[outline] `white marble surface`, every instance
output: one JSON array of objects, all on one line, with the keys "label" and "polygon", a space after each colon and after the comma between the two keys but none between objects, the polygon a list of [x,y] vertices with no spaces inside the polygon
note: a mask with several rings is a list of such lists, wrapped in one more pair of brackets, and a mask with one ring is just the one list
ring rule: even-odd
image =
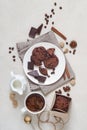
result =
[{"label": "white marble surface", "polygon": [[[15,47],[16,42],[26,41],[31,26],[33,26],[37,27],[42,23],[44,23],[44,14],[46,13],[50,13],[51,8],[54,8],[53,4],[55,1],[57,2],[57,6],[55,8],[56,15],[52,18],[55,22],[55,27],[57,28],[67,36],[69,42],[73,39],[75,39],[78,43],[77,51],[75,55],[69,54],[66,55],[76,75],[76,84],[75,86],[71,88],[71,90],[70,94],[72,98],[72,104],[69,122],[65,125],[64,130],[85,130],[87,127],[87,101],[86,103],[87,95],[86,77],[87,75],[87,62],[86,58],[87,54],[87,27],[86,29],[87,23],[87,1],[85,0],[64,0],[66,1],[61,0],[0,0],[0,130],[32,130],[32,128],[30,125],[26,125],[23,120],[23,116],[20,111],[21,107],[23,107],[23,101],[25,94],[23,97],[17,96],[18,104],[19,104],[17,108],[13,108],[12,104],[9,98],[10,89],[9,85],[10,77],[11,79],[10,73],[12,70],[16,73],[20,74],[24,74],[23,73],[22,65],[19,59],[17,54],[16,49],[10,54],[8,53],[9,49],[7,48],[11,47]],[[50,93],[46,98],[50,106],[50,104],[54,93]],[[47,29],[42,29],[42,35],[46,32],[50,31],[51,23],[50,23]],[[12,62],[12,56],[16,54],[16,62]],[[61,10],[59,10],[59,6],[61,6],[64,8]],[[57,35],[58,40],[62,42],[62,39],[60,39]]]}]

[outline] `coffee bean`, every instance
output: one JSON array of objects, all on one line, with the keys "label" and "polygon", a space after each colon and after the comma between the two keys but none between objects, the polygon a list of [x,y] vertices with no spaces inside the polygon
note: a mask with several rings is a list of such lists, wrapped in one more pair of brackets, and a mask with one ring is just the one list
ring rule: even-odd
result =
[{"label": "coffee bean", "polygon": [[51,23],[54,24],[54,22]]},{"label": "coffee bean", "polygon": [[14,50],[14,47],[12,47],[12,50]]},{"label": "coffee bean", "polygon": [[55,2],[54,5],[55,6],[58,4]]},{"label": "coffee bean", "polygon": [[50,15],[50,18],[52,18],[52,15]]},{"label": "coffee bean", "polygon": [[13,59],[14,63],[16,60],[17,59]]},{"label": "coffee bean", "polygon": [[9,47],[9,50],[11,50],[11,47]]},{"label": "coffee bean", "polygon": [[68,42],[66,42],[66,45],[68,45]]},{"label": "coffee bean", "polygon": [[61,10],[62,8],[60,5],[59,9]]},{"label": "coffee bean", "polygon": [[47,26],[44,26],[44,28],[47,28]]},{"label": "coffee bean", "polygon": [[11,57],[15,58],[17,56],[14,55]]},{"label": "coffee bean", "polygon": [[8,52],[11,53],[11,51]]}]

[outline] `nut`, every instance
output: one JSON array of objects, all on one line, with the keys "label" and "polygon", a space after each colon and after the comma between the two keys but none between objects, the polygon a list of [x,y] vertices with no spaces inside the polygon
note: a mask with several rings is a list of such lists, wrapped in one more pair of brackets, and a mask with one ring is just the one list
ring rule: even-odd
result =
[{"label": "nut", "polygon": [[17,99],[16,101],[15,98],[12,102],[14,107],[16,108],[18,105]]},{"label": "nut", "polygon": [[29,124],[30,122],[31,124],[31,117],[29,115],[25,115],[24,119],[25,123]]},{"label": "nut", "polygon": [[76,83],[75,79],[72,79],[70,82],[70,83],[73,87]]},{"label": "nut", "polygon": [[62,49],[64,47],[64,43],[62,42],[59,43],[59,44]]},{"label": "nut", "polygon": [[9,96],[12,101],[15,97],[15,93],[11,92]]},{"label": "nut", "polygon": [[67,47],[63,52],[65,53],[63,54],[69,53],[67,52],[69,51]]}]

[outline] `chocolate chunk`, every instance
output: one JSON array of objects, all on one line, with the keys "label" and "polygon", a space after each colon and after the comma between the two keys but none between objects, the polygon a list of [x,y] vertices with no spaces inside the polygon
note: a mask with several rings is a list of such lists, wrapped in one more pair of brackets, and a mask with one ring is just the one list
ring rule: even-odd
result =
[{"label": "chocolate chunk", "polygon": [[37,34],[40,35],[43,25],[42,23],[37,29]]},{"label": "chocolate chunk", "polygon": [[32,26],[29,33],[29,37],[34,38],[35,38],[37,31],[37,29],[33,27]]},{"label": "chocolate chunk", "polygon": [[40,75],[39,74],[37,70],[33,70],[33,71],[28,72],[28,74],[36,78]]},{"label": "chocolate chunk", "polygon": [[40,76],[36,77],[36,79],[40,82],[44,83],[46,79],[46,77],[38,75]]},{"label": "chocolate chunk", "polygon": [[34,68],[34,63],[32,62],[28,62],[28,69],[29,69],[33,70]]}]

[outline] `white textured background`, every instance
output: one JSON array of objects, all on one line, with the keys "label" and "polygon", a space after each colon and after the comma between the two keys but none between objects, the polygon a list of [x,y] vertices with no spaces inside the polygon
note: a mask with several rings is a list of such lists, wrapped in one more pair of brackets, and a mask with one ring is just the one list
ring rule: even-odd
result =
[{"label": "white textured background", "polygon": [[[86,59],[87,53],[87,0],[35,0],[0,0],[0,130],[32,130],[31,126],[26,125],[23,121],[23,118],[20,111],[21,106],[23,106],[23,103],[20,103],[20,99],[18,99],[19,103],[19,107],[16,109],[14,109],[9,98],[10,86],[9,88],[10,74],[10,73],[12,69],[16,73],[22,74],[23,72],[21,63],[17,55],[16,48],[13,54],[17,56],[16,61],[16,63],[12,62],[12,53],[10,56],[8,53],[8,48],[11,46],[15,46],[16,41],[17,42],[24,41],[28,38],[28,33],[30,29],[31,25],[37,27],[42,23],[44,22],[44,14],[46,13],[50,13],[51,8],[54,8],[53,3],[56,1],[57,3],[57,7],[55,7],[55,11],[56,13],[53,19],[55,22],[55,27],[57,28],[67,36],[69,42],[73,39],[77,40],[78,44],[76,55],[74,56],[71,54],[67,54],[67,57],[76,75],[76,83],[75,87],[73,87],[71,91],[72,103],[70,118],[69,122],[65,126],[64,130],[83,130],[87,129],[87,100],[86,102],[87,96],[87,57]],[[49,24],[48,28],[42,30],[42,35],[46,32],[50,31],[51,24]],[[46,97],[48,102],[50,103],[50,98],[51,100],[53,95],[52,93]],[[59,6],[61,6],[64,8],[61,10],[59,10]]]}]

